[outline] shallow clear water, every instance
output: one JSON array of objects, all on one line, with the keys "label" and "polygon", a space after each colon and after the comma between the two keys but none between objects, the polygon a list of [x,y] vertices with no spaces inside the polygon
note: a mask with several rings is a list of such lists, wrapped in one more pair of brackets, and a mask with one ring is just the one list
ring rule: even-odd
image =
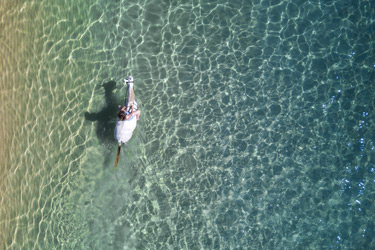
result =
[{"label": "shallow clear water", "polygon": [[[0,135],[1,149],[0,248],[21,249],[316,249],[370,249],[374,247],[375,177],[374,87],[375,82],[374,35],[375,5],[370,1],[229,1],[111,1],[93,0],[55,3],[51,1],[35,1],[24,3],[0,1],[1,73],[0,94],[1,110]],[[112,169],[117,147],[113,135],[117,105],[123,103],[125,95],[124,77],[131,74],[135,79],[135,92],[142,114],[133,138],[122,150],[119,167]]]}]

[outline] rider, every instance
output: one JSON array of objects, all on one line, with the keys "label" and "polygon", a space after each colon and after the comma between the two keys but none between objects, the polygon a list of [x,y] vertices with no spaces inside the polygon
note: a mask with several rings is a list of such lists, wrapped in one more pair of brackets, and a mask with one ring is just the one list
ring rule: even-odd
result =
[{"label": "rider", "polygon": [[129,121],[133,119],[135,115],[137,121],[138,119],[139,121],[139,117],[141,112],[140,110],[134,110],[134,109],[133,105],[129,106],[131,107],[129,108],[126,106],[121,107],[121,105],[118,105],[119,112],[118,115],[119,120],[122,121],[124,120]]}]

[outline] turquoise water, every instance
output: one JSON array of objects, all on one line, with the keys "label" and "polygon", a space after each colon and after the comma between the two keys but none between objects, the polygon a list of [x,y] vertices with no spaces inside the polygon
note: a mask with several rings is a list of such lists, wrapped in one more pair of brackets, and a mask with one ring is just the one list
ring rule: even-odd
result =
[{"label": "turquoise water", "polygon": [[[1,1],[1,30],[2,81],[0,90],[2,106],[1,136],[2,148],[0,216],[0,247],[6,249],[354,249],[370,249],[375,247],[375,202],[375,116],[375,58],[374,40],[375,3],[367,1],[141,1],[91,1],[36,1],[12,4]],[[125,90],[123,78],[132,74],[135,79],[135,93],[142,115],[132,139],[123,149],[118,167],[113,169],[117,146],[113,136],[117,105],[124,102]]]}]

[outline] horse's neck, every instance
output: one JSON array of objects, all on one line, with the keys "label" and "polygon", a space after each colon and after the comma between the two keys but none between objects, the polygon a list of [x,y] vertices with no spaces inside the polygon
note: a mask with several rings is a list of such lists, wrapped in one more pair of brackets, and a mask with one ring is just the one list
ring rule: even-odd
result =
[{"label": "horse's neck", "polygon": [[128,99],[128,104],[127,104],[128,106],[133,104],[135,100],[135,96],[133,86],[133,84],[128,84],[128,96],[127,101]]}]

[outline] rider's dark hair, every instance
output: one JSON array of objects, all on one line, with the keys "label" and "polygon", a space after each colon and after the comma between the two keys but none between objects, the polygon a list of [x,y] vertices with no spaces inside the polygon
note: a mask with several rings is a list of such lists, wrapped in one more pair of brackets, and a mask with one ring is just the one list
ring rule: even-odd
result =
[{"label": "rider's dark hair", "polygon": [[118,119],[121,121],[125,120],[126,116],[126,115],[124,111],[120,111],[118,114]]}]

